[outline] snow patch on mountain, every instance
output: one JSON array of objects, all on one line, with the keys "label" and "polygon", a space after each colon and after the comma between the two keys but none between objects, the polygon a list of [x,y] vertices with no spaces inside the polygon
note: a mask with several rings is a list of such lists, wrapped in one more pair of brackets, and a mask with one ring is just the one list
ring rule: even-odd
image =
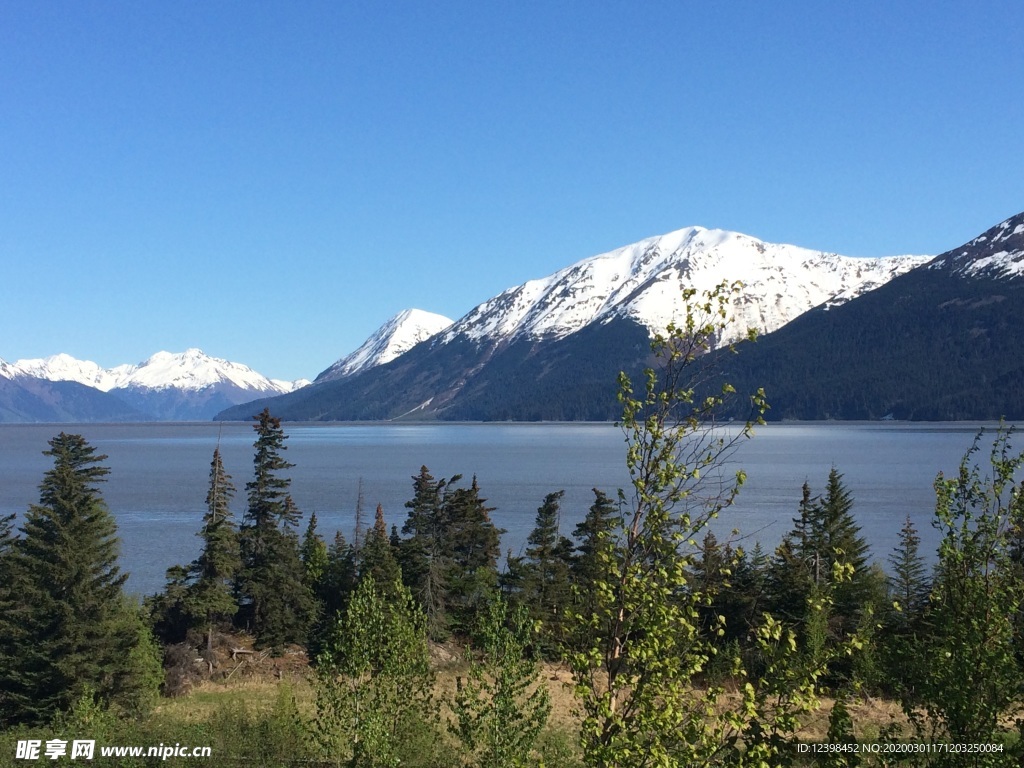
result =
[{"label": "snow patch on mountain", "polygon": [[929,265],[929,269],[948,269],[954,274],[969,277],[991,277],[999,279],[1024,277],[1024,213],[1021,213],[997,225],[960,248],[940,255]]},{"label": "snow patch on mountain", "polygon": [[743,290],[733,306],[733,318],[722,342],[744,338],[750,326],[763,333],[775,330],[809,309],[825,303],[841,303],[870,290],[931,259],[926,256],[900,256],[881,258],[852,258],[786,245],[771,244],[739,233],[690,227],[587,258],[551,275],[509,289],[475,308],[441,335],[435,343],[446,343],[461,335],[478,342],[525,337],[540,339],[563,338],[594,322],[606,322],[615,317],[629,317],[655,332],[683,319],[682,289],[709,290],[724,281],[743,280]]},{"label": "snow patch on mountain", "polygon": [[417,309],[407,309],[392,317],[362,344],[357,350],[338,360],[316,378],[318,382],[338,379],[391,361],[418,344],[434,336],[452,325],[452,320],[441,315]]},{"label": "snow patch on mountain", "polygon": [[11,364],[0,358],[0,378],[12,379],[17,375],[16,371]]}]

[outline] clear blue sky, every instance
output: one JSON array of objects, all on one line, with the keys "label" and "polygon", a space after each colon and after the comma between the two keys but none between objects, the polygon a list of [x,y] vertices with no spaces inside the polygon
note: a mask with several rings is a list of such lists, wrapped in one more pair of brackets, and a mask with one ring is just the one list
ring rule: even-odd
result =
[{"label": "clear blue sky", "polygon": [[0,16],[0,357],[9,361],[64,352],[109,366],[195,346],[279,378],[311,377],[356,346],[391,314],[412,306],[456,317],[507,287],[645,237],[697,224],[854,256],[942,252],[1024,208],[1024,19],[1019,0],[934,2],[497,2],[49,2],[1,0]]}]

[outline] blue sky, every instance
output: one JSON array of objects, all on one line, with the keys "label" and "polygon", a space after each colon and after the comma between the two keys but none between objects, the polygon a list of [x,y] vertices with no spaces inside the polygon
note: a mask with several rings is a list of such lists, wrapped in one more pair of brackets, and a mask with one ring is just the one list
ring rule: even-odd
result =
[{"label": "blue sky", "polygon": [[109,366],[196,346],[278,378],[311,377],[356,346],[392,314],[412,306],[456,317],[505,288],[636,240],[695,224],[855,256],[942,252],[1024,209],[1024,20],[1018,2],[614,2],[61,2],[1,0],[0,16],[0,358],[10,361],[64,352]]}]

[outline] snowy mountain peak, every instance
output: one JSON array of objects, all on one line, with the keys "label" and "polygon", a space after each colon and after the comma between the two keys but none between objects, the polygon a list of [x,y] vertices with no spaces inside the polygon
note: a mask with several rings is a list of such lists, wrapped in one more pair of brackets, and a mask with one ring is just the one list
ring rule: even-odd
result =
[{"label": "snowy mountain peak", "polygon": [[294,390],[301,382],[273,382],[244,365],[209,356],[197,348],[191,348],[182,353],[158,352],[143,362],[133,365],[127,364],[105,369],[91,361],[79,360],[65,353],[42,358],[20,360],[8,366],[14,376],[22,376],[57,381],[74,381],[106,392],[129,388],[159,390],[171,388],[186,390],[197,390],[220,384],[232,385],[243,390],[253,390],[257,395],[285,393]]},{"label": "snowy mountain peak", "polygon": [[332,380],[344,377],[369,368],[389,362],[418,344],[434,336],[452,325],[452,320],[441,315],[417,309],[406,309],[389,319],[356,350],[333,364],[316,378],[317,382]]},{"label": "snowy mountain peak", "polygon": [[245,365],[209,356],[197,348],[190,348],[182,353],[160,351],[136,366],[123,366],[115,370],[120,372],[118,387],[132,387],[148,389],[174,388],[188,390],[196,390],[219,384],[230,384],[242,389],[271,394],[291,390],[282,390],[268,379]]},{"label": "snowy mountain peak", "polygon": [[24,359],[16,361],[13,365],[16,375],[55,381],[73,381],[107,392],[116,385],[116,375],[91,361],[79,360],[64,352],[44,358]]},{"label": "snowy mountain peak", "polygon": [[1024,277],[1024,211],[993,227],[963,246],[940,255],[929,264],[929,269],[946,269],[957,275],[969,277],[991,277],[999,279]]},{"label": "snowy mountain peak", "polygon": [[694,226],[672,232],[582,260],[551,275],[509,289],[475,308],[438,338],[443,344],[461,335],[478,342],[501,339],[566,337],[592,322],[606,322],[615,317],[628,317],[654,331],[682,318],[682,290],[688,286],[705,291],[725,281],[743,280],[743,296],[735,305],[736,317],[725,341],[743,337],[749,326],[765,333],[776,329],[813,307],[827,303],[839,303],[866,292],[927,261],[929,257],[905,256],[869,259],[845,257],[788,245],[770,244],[740,233]]}]

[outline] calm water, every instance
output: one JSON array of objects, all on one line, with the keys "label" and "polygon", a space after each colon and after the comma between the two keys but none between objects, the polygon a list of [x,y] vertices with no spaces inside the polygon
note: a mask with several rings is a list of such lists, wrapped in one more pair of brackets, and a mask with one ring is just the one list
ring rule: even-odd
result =
[{"label": "calm water", "polygon": [[[436,478],[462,474],[467,482],[475,474],[497,525],[507,530],[502,547],[518,553],[532,527],[536,510],[548,492],[564,489],[562,530],[567,536],[592,502],[595,487],[610,493],[628,485],[622,432],[605,424],[430,425],[285,425],[294,497],[302,512],[317,514],[321,533],[330,538],[339,529],[351,537],[358,485],[362,478],[367,519],[380,502],[389,525],[405,521],[404,503],[411,497],[411,479],[425,463]],[[912,516],[929,551],[938,543],[931,526],[932,484],[938,470],[953,471],[982,424],[871,424],[788,424],[763,427],[734,454],[727,471],[745,470],[748,478],[735,506],[715,524],[720,539],[739,528],[748,548],[757,539],[770,549],[791,526],[805,481],[820,492],[833,464],[842,472],[855,501],[854,511],[876,559],[886,561],[907,513]],[[47,440],[62,430],[81,434],[104,455],[112,472],[101,491],[117,520],[122,541],[122,567],[131,573],[129,588],[142,594],[160,590],[167,566],[190,561],[197,554],[211,455],[218,443],[238,491],[233,508],[239,519],[244,511],[244,485],[251,477],[253,432],[250,424],[195,424],[75,425],[0,425],[0,514],[21,513],[38,498],[38,484],[49,465]]]}]

